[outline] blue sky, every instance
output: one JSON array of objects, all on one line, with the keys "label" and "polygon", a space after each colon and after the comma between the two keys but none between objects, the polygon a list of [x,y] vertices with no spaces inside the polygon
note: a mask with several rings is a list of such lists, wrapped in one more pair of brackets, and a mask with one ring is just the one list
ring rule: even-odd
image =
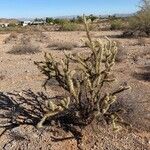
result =
[{"label": "blue sky", "polygon": [[106,14],[125,13],[130,13],[134,12],[138,9],[139,1],[140,0],[0,0],[0,18],[4,17],[7,18],[19,18],[26,17],[24,18],[42,17],[53,16],[51,17],[58,16],[68,16],[73,15],[90,14],[96,14],[101,15]]}]

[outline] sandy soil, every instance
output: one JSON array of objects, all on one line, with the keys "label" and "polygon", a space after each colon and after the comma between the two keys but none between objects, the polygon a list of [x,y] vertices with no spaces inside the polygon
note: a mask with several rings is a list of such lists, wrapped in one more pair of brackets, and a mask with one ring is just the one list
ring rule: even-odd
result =
[{"label": "sandy soil", "polygon": [[[116,85],[128,83],[132,87],[131,91],[126,92],[118,97],[120,105],[126,110],[124,117],[126,121],[132,124],[133,128],[130,132],[126,130],[117,133],[112,131],[111,126],[108,126],[103,123],[98,123],[94,122],[84,130],[84,138],[83,143],[86,150],[146,150],[150,149],[150,39],[144,39],[144,45],[141,44],[138,39],[130,39],[116,38],[115,36],[122,33],[118,31],[103,31],[101,32],[91,32],[93,38],[99,38],[103,36],[108,36],[119,43],[119,50],[123,52],[120,57],[121,61],[116,63],[113,71],[117,78]],[[45,32],[41,34],[33,33],[29,34],[32,43],[39,46],[41,51],[40,53],[23,55],[15,55],[7,53],[15,45],[22,35],[23,34],[17,34],[18,38],[7,43],[3,42],[9,37],[9,34],[4,34],[0,35],[0,126],[4,126],[9,119],[4,116],[13,115],[13,109],[19,102],[18,110],[14,110],[20,112],[22,109],[22,118],[26,118],[28,122],[32,122],[32,119],[37,119],[42,113],[39,108],[35,107],[40,103],[42,106],[44,99],[39,92],[43,92],[50,97],[53,97],[59,95],[64,94],[62,90],[52,83],[51,83],[46,92],[42,86],[41,86],[44,81],[44,76],[42,75],[34,64],[34,61],[40,61],[44,59],[43,54],[46,52],[50,52],[58,59],[63,58],[63,51],[58,50],[46,47],[52,42],[72,42],[79,46],[68,52],[74,53],[75,52],[81,52],[85,53],[89,49],[81,47],[82,44],[81,39],[85,39],[85,32]],[[54,135],[60,137],[64,136],[69,137],[71,133],[65,133],[61,130],[53,132],[53,127],[45,128],[47,129],[37,130],[32,124],[28,125],[24,124],[18,125],[14,128],[8,127],[5,133],[0,136],[0,149],[9,150],[77,150],[75,139],[66,140],[59,142],[54,142],[51,137]],[[26,110],[30,107],[32,117],[26,116]],[[4,129],[0,127],[0,134],[3,133]],[[13,93],[17,93],[23,98],[20,98]]]}]

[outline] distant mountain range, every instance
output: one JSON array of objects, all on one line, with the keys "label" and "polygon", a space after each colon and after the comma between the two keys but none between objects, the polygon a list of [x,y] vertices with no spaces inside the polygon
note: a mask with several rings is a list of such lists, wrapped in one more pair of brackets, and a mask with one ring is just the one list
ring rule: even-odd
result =
[{"label": "distant mountain range", "polygon": [[[26,21],[32,21],[36,18],[16,18],[12,19],[14,18],[10,19],[4,18],[0,18],[0,22],[6,22],[10,23],[11,22]],[[76,15],[72,15],[70,16],[64,16],[52,17],[55,18],[63,18],[70,19],[75,18],[78,16]],[[113,14],[117,17],[128,17],[133,15],[135,14]],[[100,17],[98,16],[105,18],[106,18],[110,15],[94,15],[96,16]],[[42,17],[40,18],[46,19],[46,17]],[[111,16],[113,16],[112,14]],[[48,17],[50,17],[49,15]]]}]

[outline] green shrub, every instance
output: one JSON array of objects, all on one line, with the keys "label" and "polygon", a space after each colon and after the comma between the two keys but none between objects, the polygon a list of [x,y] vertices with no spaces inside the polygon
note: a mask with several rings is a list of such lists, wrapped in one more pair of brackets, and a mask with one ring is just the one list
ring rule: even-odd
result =
[{"label": "green shrub", "polygon": [[48,18],[47,16],[46,21],[46,23],[54,23],[54,19],[52,18]]},{"label": "green shrub", "polygon": [[18,25],[15,23],[9,23],[8,27],[16,27]]},{"label": "green shrub", "polygon": [[120,30],[124,28],[124,24],[122,20],[113,20],[112,22],[111,20],[111,25],[110,29],[113,30]]},{"label": "green shrub", "polygon": [[79,25],[75,23],[70,22],[66,22],[62,24],[61,30],[64,31],[75,31],[79,30]]},{"label": "green shrub", "polygon": [[146,11],[137,13],[136,16],[130,18],[129,23],[130,28],[135,30],[136,29],[150,33],[150,10],[148,10]]},{"label": "green shrub", "polygon": [[65,19],[56,18],[56,20],[55,18],[53,22],[56,24],[62,25],[63,24],[67,22],[69,22],[69,20]]},{"label": "green shrub", "polygon": [[66,41],[62,42],[64,41],[60,42],[53,42],[53,41],[46,47],[51,48],[58,50],[72,50],[73,48],[80,47],[80,45],[76,43],[70,42],[64,42]]},{"label": "green shrub", "polygon": [[[57,61],[51,54],[45,54],[45,61],[35,63],[39,68],[44,75],[46,75],[47,79],[44,85],[45,87],[49,80],[54,79],[58,82],[59,86],[63,88],[66,92],[66,96],[60,101],[54,101],[49,100],[46,104],[47,108],[48,108],[40,122],[36,125],[39,128],[43,127],[45,122],[53,120],[58,121],[61,126],[69,131],[73,134],[76,139],[78,143],[78,147],[80,147],[82,143],[82,132],[78,129],[82,129],[93,122],[94,119],[101,119],[105,120],[108,124],[112,124],[114,130],[120,129],[120,126],[128,126],[128,124],[123,121],[119,115],[119,108],[113,109],[112,108],[117,100],[117,94],[130,88],[128,86],[120,87],[116,89],[107,90],[103,88],[104,85],[114,83],[115,79],[111,74],[111,70],[115,63],[115,58],[117,51],[116,43],[106,38],[106,41],[93,40],[90,35],[89,30],[88,24],[84,16],[84,22],[88,40],[86,44],[91,51],[88,55],[76,54],[66,54],[65,52],[65,57],[61,60]],[[72,62],[76,62],[76,67],[72,67]]]},{"label": "green shrub", "polygon": [[143,3],[142,4],[140,11],[138,11],[136,15],[132,17],[130,17],[129,21],[129,25],[128,27],[130,32],[128,34],[128,30],[125,34],[125,36],[127,32],[127,35],[134,36],[150,36],[150,1],[148,0],[142,0]]}]

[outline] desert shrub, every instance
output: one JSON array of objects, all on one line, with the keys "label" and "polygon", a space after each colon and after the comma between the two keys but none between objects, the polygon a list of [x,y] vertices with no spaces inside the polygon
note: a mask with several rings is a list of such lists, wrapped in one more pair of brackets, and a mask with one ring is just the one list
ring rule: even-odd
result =
[{"label": "desert shrub", "polygon": [[9,23],[9,25],[7,26],[12,27],[16,27],[17,26],[16,23]]},{"label": "desert shrub", "polygon": [[46,19],[46,23],[53,23],[54,22],[54,18],[51,18],[47,17]]},{"label": "desert shrub", "polygon": [[133,29],[137,29],[142,31],[146,31],[144,32],[149,33],[150,31],[150,10],[147,10],[143,12],[138,12],[136,16],[130,18],[129,23],[130,28]]},{"label": "desert shrub", "polygon": [[71,22],[64,22],[62,25],[61,30],[66,31],[74,31],[79,30],[79,25],[75,23]]},{"label": "desert shrub", "polygon": [[129,19],[129,30],[127,30],[124,34],[124,36],[137,36],[135,37],[142,36],[150,36],[150,1],[148,0],[142,0],[143,3],[142,4],[140,11],[137,12],[137,14]]},{"label": "desert shrub", "polygon": [[124,25],[122,20],[113,20],[112,22],[111,20],[111,25],[110,29],[113,30],[119,30],[124,28]]},{"label": "desert shrub", "polygon": [[[49,80],[54,79],[58,82],[59,86],[63,88],[66,92],[66,96],[60,101],[52,101],[50,100],[46,103],[47,109],[43,117],[37,125],[38,129],[39,128],[43,127],[46,121],[50,121],[54,120],[60,124],[62,128],[69,130],[75,137],[77,141],[80,148],[82,141],[82,132],[78,129],[82,129],[93,122],[94,119],[101,119],[106,121],[106,123],[113,125],[113,129],[116,130],[120,129],[120,126],[128,126],[119,115],[120,109],[118,108],[112,109],[112,108],[117,100],[117,94],[118,94],[130,88],[131,87],[126,86],[122,86],[117,89],[112,89],[108,90],[104,89],[104,85],[114,83],[115,79],[112,75],[111,70],[115,63],[115,58],[117,51],[116,43],[107,38],[105,42],[97,40],[93,40],[90,35],[87,21],[84,16],[84,21],[88,40],[86,44],[90,48],[91,52],[87,55],[77,54],[65,54],[65,58],[61,60],[57,61],[51,54],[45,54],[45,61],[39,62],[35,62],[41,71],[47,78],[44,85],[45,87]],[[72,67],[72,61],[76,63],[76,68]]]},{"label": "desert shrub", "polygon": [[53,20],[54,24],[56,24],[63,25],[61,24],[65,23],[70,21],[68,19],[64,19],[56,18],[55,20],[54,18],[54,22]]},{"label": "desert shrub", "polygon": [[12,47],[13,48],[9,51],[7,52],[10,54],[20,55],[25,54],[34,54],[40,52],[39,47],[32,44],[31,43],[29,39],[22,39],[20,43]]},{"label": "desert shrub", "polygon": [[97,19],[100,18],[92,14],[88,15],[90,16],[86,16],[86,18],[91,20],[92,22]]},{"label": "desert shrub", "polygon": [[52,41],[48,44],[47,48],[57,48],[59,44],[59,42],[56,42]]},{"label": "desert shrub", "polygon": [[57,50],[71,50],[76,47],[79,47],[79,44],[70,42],[65,42],[61,41],[63,42],[52,42],[46,47],[51,48],[55,48]]},{"label": "desert shrub", "polygon": [[78,24],[70,20],[66,19],[60,19],[58,18],[54,20],[54,23],[60,25],[61,26],[60,30],[65,31],[75,31],[79,29],[80,27]]},{"label": "desert shrub", "polygon": [[67,42],[63,42],[65,43],[60,43],[57,45],[57,49],[60,50],[71,50],[76,46],[72,44],[74,43]]},{"label": "desert shrub", "polygon": [[17,33],[15,32],[14,32],[10,34],[9,37],[4,40],[5,45],[6,44],[17,39],[18,37]]}]

